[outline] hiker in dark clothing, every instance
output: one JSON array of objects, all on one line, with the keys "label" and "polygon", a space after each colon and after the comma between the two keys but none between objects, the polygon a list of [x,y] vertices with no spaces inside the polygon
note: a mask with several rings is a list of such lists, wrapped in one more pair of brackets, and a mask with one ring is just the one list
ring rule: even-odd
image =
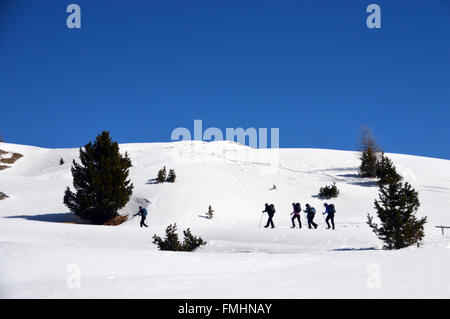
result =
[{"label": "hiker in dark clothing", "polygon": [[147,223],[146,225],[145,222],[146,218],[148,213],[146,209],[140,206],[139,205],[139,210],[137,214],[133,215],[135,216],[139,215],[141,216],[140,227],[144,227],[142,226],[148,227]]},{"label": "hiker in dark clothing", "polygon": [[292,203],[293,209],[293,213],[290,214],[293,215],[292,220],[291,218],[292,224],[292,228],[295,228],[295,219],[299,220],[298,221],[299,226],[300,230],[302,228],[301,221],[300,217],[301,209],[300,203]]},{"label": "hiker in dark clothing", "polygon": [[261,212],[267,212],[268,216],[268,220],[266,225],[263,227],[268,228],[270,224],[272,229],[273,228],[275,227],[272,218],[273,220],[274,212],[275,214],[275,209],[273,204],[270,204],[270,205],[266,203],[265,206],[265,210]]},{"label": "hiker in dark clothing", "polygon": [[334,219],[335,211],[336,213],[335,208],[333,204],[330,204],[324,203],[325,211],[323,214],[327,214],[327,216],[325,220],[327,224],[327,229],[330,229],[330,226],[329,221],[331,221],[333,231],[335,228]]},{"label": "hiker in dark clothing", "polygon": [[314,207],[312,207],[308,204],[306,204],[306,210],[303,212],[305,212],[307,216],[308,226],[310,230],[312,225],[316,230],[318,226],[313,220],[316,212]]}]

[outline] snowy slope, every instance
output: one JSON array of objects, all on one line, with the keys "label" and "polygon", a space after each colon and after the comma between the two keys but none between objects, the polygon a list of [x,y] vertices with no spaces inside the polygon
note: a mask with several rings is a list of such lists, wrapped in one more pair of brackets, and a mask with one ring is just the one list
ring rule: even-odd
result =
[{"label": "snowy slope", "polygon": [[[373,202],[379,194],[374,181],[357,178],[358,154],[354,152],[312,149],[255,150],[232,142],[188,142],[121,145],[121,152],[128,152],[133,163],[130,176],[135,187],[133,198],[120,213],[133,215],[140,204],[148,205],[150,228],[140,229],[137,217],[118,227],[83,225],[69,223],[77,220],[62,203],[64,189],[71,184],[70,162],[78,157],[78,149],[48,149],[0,143],[0,149],[25,155],[11,167],[0,172],[0,190],[8,195],[8,199],[0,201],[0,296],[34,298],[42,297],[199,298],[255,298],[376,297],[380,298],[401,297],[450,297],[450,288],[442,283],[450,281],[450,232],[443,237],[435,225],[450,225],[450,212],[446,209],[450,204],[450,161],[406,155],[389,154],[401,175],[419,191],[421,206],[418,215],[428,217],[424,245],[397,251],[380,251],[381,244],[365,223],[367,213],[374,214]],[[291,202],[297,201],[314,206],[321,213],[324,203],[316,197],[319,188],[335,181],[341,193],[335,201],[337,228],[334,232],[325,229],[322,214],[316,214],[319,230],[290,229]],[[163,235],[166,226],[176,221],[180,229],[189,228],[209,242],[205,247],[193,253],[159,252],[151,242],[153,234]],[[265,202],[275,203],[277,211],[275,218],[276,229],[258,228]],[[164,165],[177,171],[177,181],[173,184],[154,184],[151,180]],[[70,288],[71,264],[80,270],[81,288]],[[207,211],[210,204],[215,211],[212,221],[198,217]],[[66,164],[59,166],[61,156]],[[269,190],[274,183],[278,190]]]}]

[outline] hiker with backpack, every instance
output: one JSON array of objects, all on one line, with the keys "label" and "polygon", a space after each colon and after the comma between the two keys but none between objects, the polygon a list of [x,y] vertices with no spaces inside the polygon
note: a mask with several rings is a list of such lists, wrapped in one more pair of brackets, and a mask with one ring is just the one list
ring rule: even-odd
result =
[{"label": "hiker with backpack", "polygon": [[268,216],[268,220],[264,228],[268,228],[270,224],[272,229],[273,228],[275,227],[272,219],[276,211],[275,212],[275,208],[273,204],[270,204],[270,206],[267,202],[265,205],[265,210],[261,212],[267,212]]},{"label": "hiker with backpack", "polygon": [[141,216],[140,227],[144,227],[142,226],[148,227],[148,226],[145,222],[147,215],[148,214],[147,209],[146,209],[141,206],[139,206],[139,210],[137,214],[133,215],[134,216],[140,215]]},{"label": "hiker with backpack", "polygon": [[306,210],[304,211],[306,214],[309,229],[311,229],[311,225],[312,226],[315,228],[313,229],[317,229],[318,225],[313,221],[316,211],[314,207],[312,207],[308,204],[306,204]]},{"label": "hiker with backpack", "polygon": [[292,227],[290,228],[295,228],[295,219],[299,220],[298,221],[299,227],[300,230],[302,228],[300,216],[301,211],[301,207],[300,203],[292,203],[293,208],[293,212],[290,214],[293,215],[292,220],[291,218],[292,223]]},{"label": "hiker with backpack", "polygon": [[334,205],[335,204],[330,204],[324,203],[325,211],[323,214],[327,214],[327,216],[325,220],[327,224],[327,229],[330,229],[330,226],[329,221],[331,221],[333,231],[335,229],[334,216],[336,211]]}]

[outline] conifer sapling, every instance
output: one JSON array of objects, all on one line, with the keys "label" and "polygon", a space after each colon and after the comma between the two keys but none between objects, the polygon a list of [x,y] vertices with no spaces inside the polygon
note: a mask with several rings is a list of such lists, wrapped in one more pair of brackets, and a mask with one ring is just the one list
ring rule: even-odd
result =
[{"label": "conifer sapling", "polygon": [[361,153],[360,156],[361,163],[359,169],[361,177],[376,177],[376,172],[380,149],[375,140],[372,134],[370,129],[368,127],[364,127],[361,129],[360,144],[359,148]]},{"label": "conifer sapling", "polygon": [[189,228],[183,232],[184,236],[184,241],[182,244],[179,240],[176,223],[169,225],[166,229],[166,237],[163,239],[155,234],[153,237],[153,243],[157,245],[160,250],[177,251],[192,251],[197,248],[201,246],[206,244],[201,237],[193,236]]},{"label": "conifer sapling", "polygon": [[164,165],[164,168],[158,171],[158,174],[156,180],[159,183],[164,183],[166,180],[167,175],[166,171],[166,167]]},{"label": "conifer sapling", "polygon": [[207,214],[206,212],[206,216],[208,219],[212,219],[213,218],[213,214],[214,210],[213,210],[211,205],[209,205],[208,210]]},{"label": "conifer sapling", "polygon": [[375,200],[375,206],[380,223],[380,226],[373,221],[373,217],[368,214],[368,225],[372,228],[374,232],[385,244],[385,248],[390,249],[400,249],[420,242],[424,236],[424,225],[426,222],[426,216],[418,220],[415,215],[420,205],[418,197],[418,192],[413,189],[409,183],[402,184],[398,179],[390,178],[387,184],[379,184],[379,200]]},{"label": "conifer sapling", "polygon": [[171,170],[170,168],[169,173],[167,177],[167,180],[165,181],[172,183],[174,183],[176,179],[176,174],[174,170],[172,168]]}]

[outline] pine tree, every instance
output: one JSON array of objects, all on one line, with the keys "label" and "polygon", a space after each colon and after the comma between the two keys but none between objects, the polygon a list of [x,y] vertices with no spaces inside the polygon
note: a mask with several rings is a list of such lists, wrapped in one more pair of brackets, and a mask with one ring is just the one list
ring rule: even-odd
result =
[{"label": "pine tree", "polygon": [[206,216],[208,219],[212,219],[213,218],[213,214],[214,210],[213,210],[211,205],[209,205],[208,210],[207,214],[206,212]]},{"label": "pine tree", "polygon": [[376,175],[379,180],[379,184],[384,185],[389,183],[390,179],[392,179],[395,181],[399,181],[401,180],[401,176],[397,173],[396,169],[391,160],[383,154],[382,154],[380,160],[377,165],[376,171]]},{"label": "pine tree", "polygon": [[169,225],[166,229],[166,235],[164,239],[163,239],[155,234],[153,237],[153,243],[157,245],[160,250],[171,251],[192,251],[197,248],[201,246],[206,244],[201,237],[193,236],[189,228],[185,231],[183,231],[184,235],[184,241],[182,244],[179,240],[179,237],[177,233],[177,228],[176,223]]},{"label": "pine tree", "polygon": [[370,148],[366,149],[368,150],[363,151],[360,158],[361,162],[361,164],[359,168],[360,172],[361,177],[372,177],[370,178],[376,177],[376,173],[377,163],[378,161],[376,153]]},{"label": "pine tree", "polygon": [[155,234],[153,237],[153,243],[157,245],[160,250],[180,251],[182,247],[181,243],[179,242],[179,238],[177,232],[177,228],[176,223],[173,225],[169,225],[166,229],[166,237],[163,239]]},{"label": "pine tree", "polygon": [[391,178],[387,185],[379,184],[379,200],[375,200],[375,206],[381,226],[373,222],[373,218],[368,213],[368,225],[372,228],[374,232],[385,244],[385,248],[390,249],[398,249],[406,247],[419,242],[424,238],[424,225],[426,222],[426,216],[418,220],[415,215],[420,205],[418,197],[418,192],[413,189],[409,183],[402,184],[399,180]]},{"label": "pine tree", "polygon": [[63,158],[60,158],[59,165],[61,165],[59,166],[64,165],[65,162],[64,162]]},{"label": "pine tree", "polygon": [[192,251],[201,246],[206,244],[202,238],[200,237],[193,236],[189,228],[187,230],[183,232],[184,234],[184,240],[183,244],[181,248],[182,251]]},{"label": "pine tree", "polygon": [[359,169],[361,177],[376,177],[376,172],[380,149],[377,144],[372,134],[370,129],[367,127],[363,127],[361,130],[360,142],[360,146],[359,146],[361,154],[360,157],[361,163]]},{"label": "pine tree", "polygon": [[170,169],[169,172],[168,176],[166,180],[167,182],[174,183],[176,179],[176,174],[174,170],[172,169]]},{"label": "pine tree", "polygon": [[319,193],[319,198],[324,199],[329,199],[338,197],[339,193],[339,189],[337,187],[335,182],[333,182],[333,184],[329,186],[327,185],[323,187],[320,188]]},{"label": "pine tree", "polygon": [[111,140],[109,132],[103,131],[96,139],[94,143],[90,142],[80,149],[80,164],[74,161],[72,167],[73,185],[76,192],[72,192],[68,186],[64,196],[64,203],[70,210],[83,219],[89,220],[94,223],[101,224],[113,218],[118,215],[118,210],[124,207],[129,200],[132,194],[133,186],[128,178],[129,173],[129,169],[132,165],[127,153],[123,157],[119,151],[119,145]]},{"label": "pine tree", "polygon": [[164,168],[158,171],[158,174],[156,180],[159,183],[164,183],[166,180],[167,173],[166,172],[166,168],[164,165]]}]

